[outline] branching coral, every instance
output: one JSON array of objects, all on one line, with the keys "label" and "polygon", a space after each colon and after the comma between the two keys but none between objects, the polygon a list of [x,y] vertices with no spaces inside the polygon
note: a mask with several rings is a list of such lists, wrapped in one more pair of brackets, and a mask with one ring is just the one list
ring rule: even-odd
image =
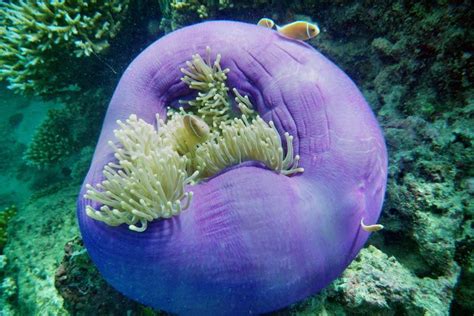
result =
[{"label": "branching coral", "polygon": [[0,2],[0,35],[2,39],[0,46],[0,78],[9,81],[9,88],[17,92],[51,93],[48,89],[62,90],[73,89],[68,82],[61,82],[58,78],[60,71],[64,66],[65,60],[73,60],[79,57],[103,53],[109,46],[109,40],[116,36],[121,26],[121,22],[128,8],[129,0],[97,1],[92,2],[84,1],[43,1],[21,0],[8,3]]},{"label": "branching coral", "polygon": [[208,9],[205,3],[200,3],[202,2],[198,0],[184,1],[173,0],[175,1],[171,1],[170,5],[172,9],[179,11],[192,12],[197,13],[200,19],[204,19],[208,17]]}]

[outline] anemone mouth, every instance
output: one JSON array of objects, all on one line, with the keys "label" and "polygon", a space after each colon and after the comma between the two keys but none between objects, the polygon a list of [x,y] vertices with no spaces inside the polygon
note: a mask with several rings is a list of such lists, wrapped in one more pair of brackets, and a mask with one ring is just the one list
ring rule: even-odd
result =
[{"label": "anemone mouth", "polygon": [[108,141],[114,152],[115,161],[107,164],[103,169],[104,180],[95,186],[87,184],[85,198],[98,202],[103,206],[96,210],[90,205],[86,206],[86,214],[92,218],[112,226],[127,224],[130,230],[141,232],[146,230],[148,222],[177,215],[190,205],[193,192],[185,190],[203,181],[208,181],[231,170],[247,166],[257,166],[288,176],[303,172],[303,168],[298,167],[299,155],[295,155],[293,149],[293,137],[286,132],[281,136],[272,121],[265,122],[255,110],[249,97],[240,93],[236,88],[230,89],[226,84],[228,68],[222,69],[220,65],[221,55],[217,53],[215,61],[211,61],[210,47],[206,47],[207,56],[203,58],[198,54],[193,55],[191,61],[186,62],[187,68],[180,68],[184,76],[180,79],[197,95],[192,99],[179,101],[182,106],[177,109],[168,107],[167,117],[162,119],[156,114],[156,125],[147,123],[133,114],[124,122],[118,121],[119,129],[114,130],[116,142]]}]

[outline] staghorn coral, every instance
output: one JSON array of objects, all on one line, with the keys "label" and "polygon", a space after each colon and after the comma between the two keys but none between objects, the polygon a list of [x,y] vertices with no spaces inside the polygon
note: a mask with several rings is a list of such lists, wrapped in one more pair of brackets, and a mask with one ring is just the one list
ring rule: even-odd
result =
[{"label": "staghorn coral", "polygon": [[80,89],[70,78],[70,69],[63,66],[78,63],[80,57],[101,54],[105,52],[110,45],[109,41],[117,35],[128,8],[129,0],[97,1],[42,1],[20,0],[0,3],[0,35],[3,40],[0,44],[0,80],[8,80],[9,88],[17,92],[51,95],[57,92]]}]

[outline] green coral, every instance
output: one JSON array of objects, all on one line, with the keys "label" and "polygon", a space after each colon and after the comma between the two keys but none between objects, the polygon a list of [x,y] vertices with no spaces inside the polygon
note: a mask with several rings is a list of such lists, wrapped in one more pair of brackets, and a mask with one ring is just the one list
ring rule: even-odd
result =
[{"label": "green coral", "polygon": [[[161,28],[167,33],[188,25],[200,22],[204,20],[215,19],[231,15],[237,20],[247,20],[249,10],[254,10],[258,8],[262,9],[262,16],[274,7],[269,1],[265,0],[243,1],[221,0],[160,0],[159,5],[162,13]],[[264,7],[268,10],[263,10]]]},{"label": "green coral", "polygon": [[67,109],[51,109],[48,113],[46,120],[40,125],[35,134],[32,141],[27,149],[25,153],[25,158],[31,165],[35,165],[41,167],[58,162],[69,156],[72,150],[74,150],[77,145],[72,138],[64,136],[73,133],[70,129],[74,118]]},{"label": "green coral", "polygon": [[0,255],[3,254],[3,249],[7,241],[8,235],[7,229],[10,219],[17,213],[17,209],[15,205],[2,209],[4,210],[0,212]]},{"label": "green coral", "polygon": [[17,92],[26,93],[45,94],[78,89],[71,77],[72,73],[70,67],[78,63],[80,57],[100,54],[105,52],[110,45],[109,41],[117,35],[127,11],[129,0],[95,1],[58,0],[48,1],[18,0],[20,1],[4,2],[0,3],[0,35],[2,39],[0,46],[0,80],[8,80],[9,88]]},{"label": "green coral", "polygon": [[85,92],[80,98],[68,101],[67,105],[59,109],[50,109],[44,122],[39,126],[25,152],[24,157],[28,164],[39,167],[45,167],[65,160],[74,154],[78,154],[83,146],[93,145],[100,129],[103,113],[105,112],[106,100],[106,94],[102,89]]}]

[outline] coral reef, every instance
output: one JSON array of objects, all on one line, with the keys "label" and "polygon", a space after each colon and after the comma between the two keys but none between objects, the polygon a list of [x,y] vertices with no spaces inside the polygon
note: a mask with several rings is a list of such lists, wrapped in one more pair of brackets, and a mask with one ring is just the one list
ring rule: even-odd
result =
[{"label": "coral reef", "polygon": [[109,315],[120,315],[127,311],[127,315],[136,315],[141,311],[145,310],[145,307],[128,299],[107,284],[102,278],[96,268],[91,261],[84,247],[80,238],[76,237],[65,244],[64,251],[64,256],[61,263],[56,271],[55,278],[55,286],[59,293],[64,299],[64,307],[71,315],[88,315],[92,314]]},{"label": "coral reef", "polygon": [[17,302],[14,306],[18,315],[48,314],[53,315],[65,315],[66,311],[63,307],[63,300],[54,287],[54,275],[64,253],[64,242],[58,241],[66,241],[78,234],[74,213],[77,185],[72,185],[64,182],[53,184],[47,189],[35,193],[26,205],[18,210],[17,214],[10,222],[11,227],[16,229],[10,229],[8,242],[4,249],[4,253],[8,260],[5,272],[6,277],[12,277],[16,280],[17,294]]},{"label": "coral reef", "polygon": [[448,273],[442,277],[430,278],[419,278],[394,258],[388,256],[372,245],[367,248],[363,249],[356,259],[344,272],[341,277],[337,280],[320,295],[305,302],[295,306],[290,310],[292,314],[301,315],[320,313],[325,311],[329,314],[346,315],[372,314],[377,315],[448,315],[450,303],[454,296],[454,289],[458,279],[460,268],[455,264],[448,268]]},{"label": "coral reef", "polygon": [[15,205],[6,208],[1,211],[0,212],[0,255],[3,254],[3,249],[7,241],[8,237],[8,233],[7,229],[9,222],[16,213],[17,209]]},{"label": "coral reef", "polygon": [[105,109],[106,99],[106,94],[102,88],[85,92],[81,97],[74,100],[69,100],[64,107],[57,109],[51,109],[48,113],[46,118],[38,128],[24,155],[25,160],[31,165],[39,167],[51,166],[53,164],[66,161],[72,156],[79,153],[82,148],[94,144]]},{"label": "coral reef", "polygon": [[241,17],[237,20],[246,20],[250,12],[258,8],[262,11],[262,16],[254,16],[254,23],[263,16],[264,12],[270,12],[273,7],[270,0],[261,0],[251,1],[247,0],[243,1],[222,0],[218,1],[210,0],[160,0],[159,4],[162,15],[160,26],[166,33],[168,33],[185,26],[200,22],[204,20],[209,20],[223,18],[232,16],[234,20],[236,16]]},{"label": "coral reef", "polygon": [[0,3],[0,33],[3,40],[0,46],[0,79],[8,80],[10,89],[23,93],[31,93],[49,95],[63,91],[79,89],[72,79],[73,73],[69,66],[77,64],[80,57],[100,54],[107,50],[110,45],[109,41],[117,35],[128,8],[128,0],[120,0],[91,2],[83,1],[59,1],[41,2],[29,0],[20,0]]},{"label": "coral reef", "polygon": [[1,308],[0,313],[3,315],[14,315],[14,309],[15,311],[14,305],[16,297],[17,292],[17,288],[16,283],[13,277],[6,275],[6,267],[8,263],[7,256],[0,254],[0,304]]}]

